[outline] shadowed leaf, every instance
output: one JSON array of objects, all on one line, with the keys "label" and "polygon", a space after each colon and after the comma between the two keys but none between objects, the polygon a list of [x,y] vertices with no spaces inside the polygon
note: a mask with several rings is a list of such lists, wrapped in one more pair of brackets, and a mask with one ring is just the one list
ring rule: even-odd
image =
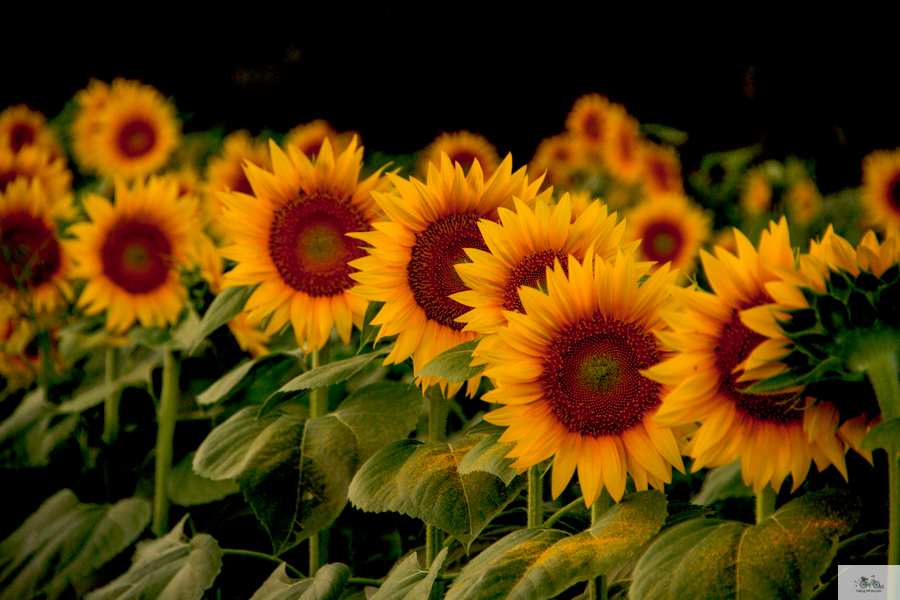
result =
[{"label": "shadowed leaf", "polygon": [[199,324],[193,330],[193,338],[189,340],[184,339],[184,347],[189,348],[189,354],[196,352],[203,340],[242,311],[245,304],[257,287],[257,285],[226,287],[212,302],[204,314]]},{"label": "shadowed leaf", "polygon": [[740,465],[740,460],[728,465],[712,469],[707,473],[700,491],[691,502],[696,505],[708,506],[720,500],[731,498],[750,497],[754,495],[752,489],[743,483]]},{"label": "shadowed leaf", "polygon": [[448,553],[448,548],[444,548],[436,557],[428,571],[422,570],[419,564],[417,554],[414,552],[393,569],[376,593],[371,596],[368,600],[429,600],[436,579]]},{"label": "shadowed leaf", "polygon": [[481,339],[475,339],[458,345],[439,354],[420,369],[416,376],[434,376],[441,377],[451,383],[463,383],[484,371],[485,365],[470,366],[472,359],[472,353]]},{"label": "shadowed leaf", "polygon": [[678,598],[698,600],[739,597],[766,599],[788,599],[809,598],[835,554],[839,537],[850,532],[859,515],[858,501],[849,493],[840,489],[809,493],[788,503],[757,525],[714,519],[692,520],[673,527],[657,538],[637,563],[633,573],[632,596],[648,600]]},{"label": "shadowed leaf", "polygon": [[552,598],[579,582],[588,580],[607,573],[634,554],[660,530],[666,518],[666,500],[663,494],[655,490],[631,494],[613,507],[589,530],[573,536],[554,530],[542,530],[542,535],[526,535],[530,530],[516,532],[504,538],[483,552],[464,568],[451,587],[448,600],[473,600],[483,598],[493,598],[507,600],[542,600]]},{"label": "shadowed leaf", "polygon": [[188,541],[183,532],[187,514],[168,534],[155,540],[139,543],[130,568],[122,575],[107,585],[88,594],[85,600],[200,600],[207,589],[211,587],[222,566],[222,552],[216,540],[207,534],[198,534]]},{"label": "shadowed leaf", "polygon": [[346,565],[339,563],[325,565],[318,570],[314,578],[300,579],[293,579],[286,574],[286,568],[284,564],[279,566],[253,595],[249,600],[336,600],[340,598],[350,576],[350,570]]},{"label": "shadowed leaf", "polygon": [[0,545],[0,600],[23,600],[38,596],[51,600],[66,594],[72,594],[72,589],[90,578],[93,572],[128,547],[149,524],[151,511],[149,503],[137,498],[125,499],[111,506],[80,503],[72,492],[66,489],[59,492],[46,501],[8,538]]},{"label": "shadowed leaf", "polygon": [[498,477],[485,471],[459,472],[458,468],[465,455],[480,441],[490,434],[484,432],[472,432],[449,444],[439,443],[423,444],[414,440],[402,440],[385,446],[365,463],[354,478],[349,491],[351,502],[360,509],[372,512],[396,511],[437,527],[460,540],[467,549],[483,529],[519,492],[525,485],[525,476],[519,476],[508,486]]},{"label": "shadowed leaf", "polygon": [[386,346],[369,353],[354,356],[343,360],[330,363],[318,368],[310,370],[291,380],[278,389],[273,396],[333,385],[347,380],[361,371],[379,356],[383,356],[391,351],[392,346]]},{"label": "shadowed leaf", "polygon": [[515,442],[498,442],[503,431],[491,433],[479,441],[465,456],[460,463],[458,469],[459,473],[468,473],[474,471],[485,471],[498,477],[508,486],[516,476],[517,470],[508,466],[516,459],[507,457],[508,453],[517,446]]},{"label": "shadowed leaf", "polygon": [[302,354],[297,351],[286,353],[273,353],[244,363],[235,368],[209,386],[206,390],[197,395],[196,400],[199,405],[210,405],[225,399],[252,383],[269,382],[268,389],[256,390],[263,394],[270,393],[276,389],[282,378],[293,369],[298,368],[302,359]]}]

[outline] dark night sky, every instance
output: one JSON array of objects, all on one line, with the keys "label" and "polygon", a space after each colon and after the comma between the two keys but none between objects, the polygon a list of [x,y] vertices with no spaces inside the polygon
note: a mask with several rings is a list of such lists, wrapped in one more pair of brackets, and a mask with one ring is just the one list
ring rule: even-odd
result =
[{"label": "dark night sky", "polygon": [[568,109],[580,94],[597,91],[622,104],[642,122],[666,124],[689,132],[689,141],[681,150],[686,171],[697,165],[700,155],[763,141],[766,157],[781,158],[790,154],[819,158],[818,178],[822,189],[858,184],[860,158],[872,149],[900,145],[900,125],[893,91],[896,67],[888,67],[887,37],[879,47],[877,32],[871,31],[865,47],[850,44],[851,25],[831,26],[823,22],[767,23],[763,18],[706,25],[685,17],[646,22],[640,10],[614,12],[600,7],[576,14],[570,11],[476,14],[472,7],[413,12],[394,2],[377,2],[360,9],[347,6],[282,9],[266,5],[186,20],[184,15],[160,12],[110,21],[109,13],[71,11],[35,28],[37,15],[22,15],[19,20],[32,23],[25,33],[0,36],[5,62],[0,107],[22,102],[53,116],[92,76],[109,82],[115,75],[139,79],[174,97],[188,132],[213,127],[284,130],[317,117],[329,120],[338,130],[357,129],[367,147],[395,154],[421,149],[443,130],[467,129],[485,134],[502,154],[512,151],[515,165],[525,164],[542,138],[561,132]]}]

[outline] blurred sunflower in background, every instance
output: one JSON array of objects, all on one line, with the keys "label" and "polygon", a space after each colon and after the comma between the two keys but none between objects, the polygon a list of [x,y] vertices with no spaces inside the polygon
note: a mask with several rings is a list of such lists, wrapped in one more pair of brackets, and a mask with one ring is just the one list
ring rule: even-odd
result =
[{"label": "blurred sunflower in background", "polygon": [[612,263],[588,255],[583,264],[570,257],[567,275],[559,265],[547,274],[547,292],[528,287],[519,289],[524,312],[507,313],[509,325],[496,333],[503,343],[494,350],[485,374],[496,381],[496,388],[484,394],[484,401],[505,405],[485,415],[487,421],[507,428],[499,441],[517,443],[508,456],[517,459],[510,465],[521,470],[553,456],[552,493],[554,499],[564,490],[577,469],[585,504],[591,506],[605,487],[616,502],[624,495],[627,475],[631,475],[637,489],[658,488],[671,481],[671,467],[684,471],[680,450],[683,441],[679,432],[659,425],[651,418],[658,408],[666,387],[645,377],[642,372],[665,359],[667,352],[654,334],[666,326],[658,312],[672,303],[667,288],[678,275],[664,266],[638,287],[639,272],[632,255],[619,254]]},{"label": "blurred sunflower in background", "polygon": [[339,154],[347,148],[354,136],[358,146],[362,143],[360,136],[355,132],[339,132],[333,128],[329,122],[321,119],[317,119],[307,123],[298,125],[290,130],[282,141],[282,147],[296,146],[302,153],[311,158],[318,155],[324,141],[328,139],[333,151]]},{"label": "blurred sunflower in background", "polygon": [[157,171],[165,165],[180,142],[181,125],[176,116],[175,108],[156,88],[139,82],[118,78],[110,86],[95,82],[76,96],[79,109],[72,126],[73,146],[76,160],[85,170],[104,176],[117,175],[129,178],[144,176]]},{"label": "blurred sunflower in background", "polygon": [[224,275],[224,286],[259,285],[245,305],[251,325],[265,322],[265,332],[272,335],[290,322],[299,346],[321,350],[335,326],[343,343],[348,343],[354,326],[361,327],[368,302],[351,292],[353,267],[348,263],[366,254],[347,233],[368,231],[378,219],[372,193],[387,190],[390,182],[382,175],[383,167],[365,179],[360,180],[363,151],[354,138],[346,149],[337,155],[326,137],[314,161],[295,146],[287,145],[286,152],[270,141],[273,172],[245,162],[246,173],[254,195],[238,192],[218,193],[224,207],[220,225],[233,244],[221,248],[222,255],[238,264]]},{"label": "blurred sunflower in background", "polygon": [[4,298],[25,312],[46,313],[64,301],[72,299],[72,289],[69,283],[72,261],[70,253],[61,238],[58,223],[70,214],[72,208],[63,202],[54,202],[39,181],[20,178],[13,181],[0,192],[0,285]]},{"label": "blurred sunflower in background", "polygon": [[452,163],[459,163],[465,172],[469,171],[473,163],[477,160],[485,177],[490,177],[499,164],[500,159],[495,147],[482,135],[463,130],[454,132],[445,132],[440,135],[420,153],[417,169],[421,174],[427,174],[428,164],[440,165],[441,153],[446,153]]},{"label": "blurred sunflower in background", "polygon": [[887,225],[900,226],[900,150],[889,151],[879,150],[868,155],[864,158],[863,167],[861,198],[872,226],[884,232]]},{"label": "blurred sunflower in background", "polygon": [[41,113],[30,109],[25,105],[18,105],[8,107],[0,113],[0,147],[7,147],[15,154],[24,148],[32,146],[45,149],[49,152],[51,159],[65,156],[60,142],[55,133],[48,127],[45,116]]},{"label": "blurred sunflower in background", "polygon": [[695,262],[701,247],[711,235],[711,218],[699,206],[692,203],[687,197],[680,194],[673,194],[647,198],[628,212],[625,239],[629,241],[642,241],[637,253],[644,260],[656,262],[656,268],[667,263],[671,263],[671,268],[680,270],[685,274],[689,274],[694,270]]},{"label": "blurred sunflower in background", "polygon": [[76,262],[72,277],[85,279],[87,283],[76,302],[88,316],[106,311],[106,328],[117,333],[123,333],[137,321],[144,327],[172,325],[177,321],[187,299],[187,291],[180,279],[181,270],[195,262],[195,248],[192,236],[198,228],[196,200],[192,197],[179,196],[176,182],[152,177],[145,183],[139,179],[129,185],[121,178],[116,178],[114,184],[114,203],[98,194],[87,194],[82,203],[90,221],[76,223],[68,229],[76,238],[69,243],[71,252]]}]

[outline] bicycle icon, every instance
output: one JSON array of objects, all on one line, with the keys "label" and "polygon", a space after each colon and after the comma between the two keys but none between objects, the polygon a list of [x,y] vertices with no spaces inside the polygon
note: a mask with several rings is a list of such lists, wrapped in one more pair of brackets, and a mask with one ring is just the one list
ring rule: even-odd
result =
[{"label": "bicycle icon", "polygon": [[862,588],[883,589],[884,586],[878,581],[876,580],[873,574],[870,579],[864,576],[855,581],[857,587]]}]

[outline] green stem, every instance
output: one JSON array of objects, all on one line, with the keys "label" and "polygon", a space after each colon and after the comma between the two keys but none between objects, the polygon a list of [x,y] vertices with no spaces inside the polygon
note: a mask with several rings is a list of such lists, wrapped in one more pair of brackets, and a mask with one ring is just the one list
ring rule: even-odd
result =
[{"label": "green stem", "polygon": [[[446,433],[448,410],[448,402],[441,391],[439,386],[435,385],[428,389],[425,396],[429,401],[428,443],[434,443],[443,442],[446,438]],[[426,523],[426,564],[429,568],[440,551],[442,543],[442,532],[434,526]]]},{"label": "green stem", "polygon": [[756,496],[756,522],[759,523],[761,522],[775,511],[777,495],[771,484],[767,484]]},{"label": "green stem", "polygon": [[[888,422],[900,418],[900,370],[897,352],[891,348],[885,348],[884,351],[870,354],[864,364],[863,368],[875,392],[882,415],[882,422]],[[900,565],[900,443],[894,442],[885,448],[888,460],[889,510],[889,540],[887,565]]]},{"label": "green stem", "polygon": [[[598,522],[614,503],[613,499],[604,485],[601,491],[600,495],[591,507],[591,520],[592,526]],[[608,591],[607,584],[607,578],[605,574],[597,577],[589,581],[588,588],[590,600],[607,600]]]},{"label": "green stem", "polygon": [[584,498],[579,497],[557,511],[549,518],[546,521],[543,525],[546,529],[552,527],[557,521],[580,505],[584,505]]},{"label": "green stem", "polygon": [[[310,534],[309,540],[309,569],[310,577],[314,577],[320,567],[327,563],[327,531]],[[310,419],[324,417],[328,411],[328,387],[317,387],[310,392]],[[320,368],[320,351],[314,348],[311,353],[311,369]]]},{"label": "green stem", "polygon": [[222,548],[223,555],[245,556],[263,559],[279,564],[285,564],[287,570],[288,570],[298,578],[302,579],[306,579],[306,575],[288,563],[274,556],[259,552],[239,549],[228,549]]},{"label": "green stem", "polygon": [[155,470],[154,508],[152,530],[155,535],[162,536],[168,531],[168,517],[169,503],[167,486],[173,460],[173,447],[175,426],[178,409],[179,390],[178,385],[178,366],[170,348],[166,348],[163,352],[163,367],[161,396],[157,417],[157,436]]},{"label": "green stem", "polygon": [[104,402],[104,424],[102,440],[107,447],[114,445],[117,440],[120,426],[119,423],[119,405],[120,397],[119,390],[113,388],[114,383],[118,376],[117,369],[117,349],[112,347],[105,348],[105,381],[107,390]]},{"label": "green stem", "polygon": [[527,524],[528,528],[538,528],[542,526],[543,518],[543,486],[542,475],[540,465],[534,465],[528,468],[527,511]]}]

